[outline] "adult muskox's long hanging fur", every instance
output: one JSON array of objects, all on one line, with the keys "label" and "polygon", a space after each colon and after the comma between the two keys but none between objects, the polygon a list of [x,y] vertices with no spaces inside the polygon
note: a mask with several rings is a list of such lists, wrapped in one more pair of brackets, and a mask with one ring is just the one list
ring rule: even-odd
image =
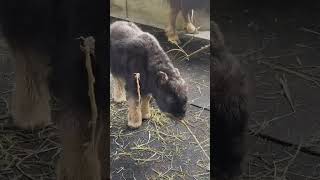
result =
[{"label": "adult muskox's long hanging fur", "polygon": [[[114,100],[119,102],[125,100],[125,86],[126,88],[129,108],[128,117],[128,125],[131,127],[136,128],[140,126],[142,122],[142,119],[147,119],[150,117],[149,106],[149,102],[152,95],[154,97],[160,109],[164,112],[168,113],[174,117],[180,119],[184,117],[186,112],[187,94],[187,87],[178,70],[173,65],[167,54],[163,50],[155,37],[148,33],[143,31],[132,22],[118,21],[110,25],[110,36],[111,40],[110,61],[111,72],[115,81],[113,95]],[[137,89],[137,85],[134,76],[135,73],[140,73],[140,80],[141,104],[138,100]]]},{"label": "adult muskox's long hanging fur", "polygon": [[247,79],[246,75],[242,69],[240,63],[227,49],[224,44],[224,38],[219,29],[218,25],[213,22],[211,23],[212,39],[212,47],[211,51],[212,57],[211,70],[211,94],[210,94],[213,106],[212,108],[213,124],[213,142],[212,146],[213,150],[213,157],[214,175],[217,180],[229,180],[236,179],[241,172],[241,165],[245,155],[245,139],[248,116],[248,109],[247,100],[248,96],[247,87]]}]

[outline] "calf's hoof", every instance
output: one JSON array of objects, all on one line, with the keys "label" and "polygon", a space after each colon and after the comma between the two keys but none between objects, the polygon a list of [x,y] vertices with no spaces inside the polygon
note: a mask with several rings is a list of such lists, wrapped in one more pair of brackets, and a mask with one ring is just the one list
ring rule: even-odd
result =
[{"label": "calf's hoof", "polygon": [[129,110],[128,119],[128,127],[133,128],[131,129],[136,129],[140,127],[142,124],[142,116],[141,111],[137,111],[131,112]]},{"label": "calf's hoof", "polygon": [[142,115],[142,119],[145,120],[147,120],[151,118],[151,113],[149,112],[150,113],[146,113]]}]

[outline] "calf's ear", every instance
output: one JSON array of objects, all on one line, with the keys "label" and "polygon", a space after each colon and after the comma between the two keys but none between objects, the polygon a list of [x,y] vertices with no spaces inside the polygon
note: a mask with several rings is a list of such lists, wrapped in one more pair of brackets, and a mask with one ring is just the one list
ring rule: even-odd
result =
[{"label": "calf's ear", "polygon": [[156,74],[158,75],[158,79],[160,83],[160,84],[164,84],[168,79],[168,75],[162,71],[160,71]]}]

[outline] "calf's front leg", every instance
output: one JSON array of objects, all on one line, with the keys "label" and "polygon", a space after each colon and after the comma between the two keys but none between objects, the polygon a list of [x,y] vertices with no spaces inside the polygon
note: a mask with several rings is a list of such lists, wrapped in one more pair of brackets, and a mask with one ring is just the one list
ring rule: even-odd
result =
[{"label": "calf's front leg", "polygon": [[131,128],[139,128],[142,124],[142,117],[141,108],[141,104],[137,98],[133,97],[129,97],[128,100],[128,126]]},{"label": "calf's front leg", "polygon": [[142,100],[141,105],[142,120],[143,119],[149,119],[151,117],[150,108],[150,104],[151,96],[147,95],[148,96],[144,96],[140,99]]}]

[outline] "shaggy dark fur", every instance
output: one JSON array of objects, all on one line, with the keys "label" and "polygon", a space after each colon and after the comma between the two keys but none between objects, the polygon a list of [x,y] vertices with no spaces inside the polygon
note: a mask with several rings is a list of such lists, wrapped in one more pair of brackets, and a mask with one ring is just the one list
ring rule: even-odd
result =
[{"label": "shaggy dark fur", "polygon": [[187,94],[187,87],[178,70],[173,65],[167,54],[163,50],[155,37],[148,33],[143,31],[132,22],[119,21],[114,23],[110,27],[110,36],[111,40],[110,61],[111,72],[114,77],[124,79],[128,98],[132,97],[137,100],[137,93],[136,82],[133,75],[135,73],[140,73],[141,96],[143,97],[151,94],[155,99],[161,111],[168,113],[179,119],[184,117],[186,112]]},{"label": "shaggy dark fur", "polygon": [[[30,0],[26,1],[14,0],[0,0],[0,21],[3,33],[15,58],[17,85],[15,105],[15,122],[17,126],[27,129],[31,129],[48,125],[51,116],[49,104],[50,96],[56,97],[61,104],[60,110],[55,113],[53,120],[57,122],[62,135],[61,140],[63,149],[58,167],[58,179],[69,180],[95,180],[106,179],[110,168],[105,166],[109,161],[109,150],[106,143],[110,132],[105,120],[108,116],[107,112],[108,89],[109,83],[107,63],[107,35],[105,31],[107,27],[107,2],[98,0],[94,1],[88,0]],[[83,145],[89,140],[91,132],[89,121],[91,117],[90,104],[88,94],[88,88],[87,73],[85,67],[84,53],[80,49],[80,40],[75,39],[81,36],[92,36],[96,39],[94,65],[96,102],[98,107],[98,121],[99,127],[95,136],[99,139],[96,146],[98,152],[92,151]],[[37,108],[45,107],[46,112],[38,113]]]},{"label": "shaggy dark fur", "polygon": [[195,33],[196,31],[196,27],[192,24],[191,17],[191,10],[194,9],[203,9],[207,11],[210,11],[210,0],[168,0],[170,5],[169,20],[168,26],[166,30],[166,34],[168,37],[168,41],[179,43],[179,39],[176,30],[176,19],[179,12],[181,11],[182,13],[183,18],[185,22],[185,28],[186,32],[191,33]]},{"label": "shaggy dark fur", "polygon": [[248,101],[248,84],[246,75],[242,69],[240,63],[228,50],[225,46],[223,36],[216,23],[212,22],[211,25],[211,35],[212,39],[211,46],[212,61],[211,66],[211,82],[210,86],[211,90],[211,94],[210,94],[213,106],[212,109],[213,122],[212,135],[213,142],[212,146],[213,150],[213,157],[214,175],[217,180],[228,180],[237,179],[237,177],[241,172],[241,167],[246,151],[246,145],[245,140],[248,117],[249,117],[247,99]]}]

